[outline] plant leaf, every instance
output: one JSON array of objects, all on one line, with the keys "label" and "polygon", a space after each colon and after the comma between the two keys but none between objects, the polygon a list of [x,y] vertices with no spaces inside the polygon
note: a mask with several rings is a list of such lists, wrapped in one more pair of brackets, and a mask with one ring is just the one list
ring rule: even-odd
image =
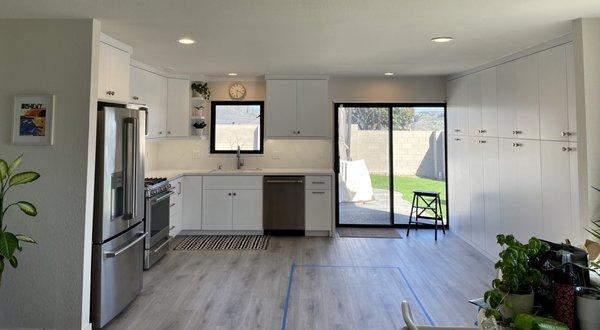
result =
[{"label": "plant leaf", "polygon": [[28,183],[37,180],[40,176],[38,173],[30,171],[26,172],[23,172],[16,174],[10,178],[9,185],[12,186]]},{"label": "plant leaf", "polygon": [[8,168],[8,172],[9,176],[20,164],[22,160],[23,156],[23,155],[20,155],[12,162]]},{"label": "plant leaf", "polygon": [[17,268],[18,264],[18,260],[17,260],[16,256],[13,255],[12,257],[8,259],[9,261],[9,262],[13,268]]},{"label": "plant leaf", "polygon": [[36,242],[34,239],[27,235],[23,234],[18,234],[14,236],[20,241],[36,244],[37,244],[37,240]]},{"label": "plant leaf", "polygon": [[0,179],[4,180],[7,177],[8,173],[8,166],[5,160],[1,159],[0,160]]},{"label": "plant leaf", "polygon": [[0,255],[8,259],[10,259],[18,245],[18,241],[15,235],[11,233],[7,232],[0,232]]},{"label": "plant leaf", "polygon": [[17,202],[17,204],[23,213],[24,213],[30,216],[34,217],[37,215],[37,211],[35,206],[31,203],[26,201],[21,201]]}]

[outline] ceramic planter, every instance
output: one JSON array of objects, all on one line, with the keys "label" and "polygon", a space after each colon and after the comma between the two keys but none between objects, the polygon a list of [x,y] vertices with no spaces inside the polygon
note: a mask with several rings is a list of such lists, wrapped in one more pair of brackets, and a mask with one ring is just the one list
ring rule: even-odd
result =
[{"label": "ceramic planter", "polygon": [[577,316],[579,320],[579,325],[581,330],[593,330],[600,329],[600,294],[595,294],[585,293],[577,296]]},{"label": "ceramic planter", "polygon": [[510,294],[506,295],[502,304],[499,309],[501,314],[505,318],[511,318],[518,314],[523,313],[530,314],[533,312],[534,296],[533,290],[529,294]]}]

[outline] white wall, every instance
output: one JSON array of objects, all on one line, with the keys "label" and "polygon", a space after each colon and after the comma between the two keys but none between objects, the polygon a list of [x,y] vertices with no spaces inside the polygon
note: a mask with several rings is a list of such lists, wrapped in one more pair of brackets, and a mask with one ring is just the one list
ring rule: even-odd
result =
[{"label": "white wall", "polygon": [[[330,123],[333,123],[333,102],[373,102],[440,103],[445,102],[445,96],[446,90],[444,77],[386,77],[384,78],[333,78],[329,80],[330,118]],[[265,155],[244,155],[247,167],[274,168],[333,168],[333,146],[331,139],[322,140],[274,139],[265,141]],[[157,169],[198,169],[215,168],[219,163],[230,168],[235,166],[235,155],[210,155],[209,150],[209,141],[189,140],[164,140],[147,143],[147,166],[148,170]],[[243,81],[247,91],[245,100],[265,100],[266,92],[266,81]],[[228,89],[232,81],[209,81],[209,87],[211,91],[211,100],[230,100]],[[193,151],[200,151],[201,156],[197,159],[192,159]],[[279,154],[279,159],[274,159],[275,154]]]},{"label": "white wall", "polygon": [[[0,64],[0,106],[2,117],[0,121],[0,158],[12,160],[19,154],[24,153],[22,169],[39,171],[41,178],[35,183],[15,189],[10,198],[30,200],[37,206],[39,215],[33,220],[13,210],[7,214],[6,224],[11,231],[29,234],[38,241],[38,245],[26,245],[19,255],[19,269],[6,267],[0,289],[0,328],[81,328],[89,325],[89,306],[91,243],[93,164],[94,156],[89,147],[95,143],[96,110],[97,50],[96,42],[99,35],[99,24],[92,20],[0,20]],[[55,144],[51,146],[16,146],[11,144],[13,100],[16,94],[56,94],[55,123]]]},{"label": "white wall", "polygon": [[600,64],[600,18],[584,18],[573,21],[573,32],[576,84],[576,102],[578,121],[579,148],[588,152],[580,154],[584,157],[579,157],[579,170],[584,176],[580,176],[580,198],[583,227],[588,227],[591,219],[598,219],[600,214],[600,193],[591,189],[591,186],[600,186]]}]

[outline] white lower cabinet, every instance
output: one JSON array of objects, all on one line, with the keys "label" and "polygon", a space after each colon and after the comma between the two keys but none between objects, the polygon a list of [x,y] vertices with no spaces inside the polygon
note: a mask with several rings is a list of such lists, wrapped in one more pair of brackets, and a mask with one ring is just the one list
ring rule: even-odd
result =
[{"label": "white lower cabinet", "polygon": [[484,189],[484,170],[483,147],[488,141],[478,137],[468,137],[469,167],[470,178],[469,182],[470,192],[470,202],[471,236],[472,243],[478,248],[484,250],[485,248],[485,229],[486,225],[485,212]]},{"label": "white lower cabinet", "polygon": [[483,195],[484,209],[485,229],[485,252],[496,259],[501,249],[497,243],[496,236],[502,232],[501,214],[500,209],[499,189],[498,138],[484,138],[481,151],[483,156]]},{"label": "white lower cabinet", "polygon": [[233,203],[231,190],[203,190],[202,202],[203,206],[202,211],[202,230],[232,230],[232,225]]},{"label": "white lower cabinet", "polygon": [[235,190],[233,193],[232,229],[237,230],[263,230],[263,215],[262,211],[263,207],[263,190]]},{"label": "white lower cabinet", "polygon": [[182,183],[183,193],[183,221],[182,230],[202,230],[202,208],[203,197],[202,199],[203,191],[203,176],[185,176]]},{"label": "white lower cabinet", "polygon": [[571,192],[571,176],[566,174],[571,172],[571,156],[575,149],[568,142],[541,141],[541,147],[542,169],[542,199],[544,224],[541,238],[556,242],[563,242],[567,238],[572,239],[574,228],[572,218],[572,200],[568,197],[574,194],[578,194],[578,191]]},{"label": "white lower cabinet", "polygon": [[171,180],[170,183],[173,188],[174,193],[170,197],[170,236],[176,236],[182,230],[183,222],[183,193],[182,178],[180,178],[175,180]]},{"label": "white lower cabinet", "polygon": [[503,233],[514,234],[518,240],[525,241],[534,236],[538,236],[543,232],[542,211],[542,195],[541,174],[540,141],[533,140],[499,139],[499,169],[500,199]]},{"label": "white lower cabinet", "polygon": [[331,190],[307,190],[305,192],[305,230],[310,231],[331,231],[332,207],[332,199]]},{"label": "white lower cabinet", "polygon": [[448,179],[450,187],[448,199],[452,201],[449,209],[452,228],[460,237],[467,241],[471,242],[470,187],[470,181],[468,149],[468,137],[460,136],[449,136],[448,141],[449,158],[448,163],[449,170]]}]

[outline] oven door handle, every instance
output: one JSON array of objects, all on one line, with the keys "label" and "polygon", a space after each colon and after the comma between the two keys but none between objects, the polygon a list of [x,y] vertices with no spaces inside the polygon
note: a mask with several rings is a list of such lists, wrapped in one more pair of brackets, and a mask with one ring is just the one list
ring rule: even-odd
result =
[{"label": "oven door handle", "polygon": [[122,247],[115,251],[107,251],[104,255],[108,258],[113,258],[124,252],[142,240],[145,239],[148,234],[149,233],[140,233],[138,238]]},{"label": "oven door handle", "polygon": [[170,192],[166,193],[162,196],[155,199],[153,199],[150,201],[152,204],[157,203],[169,197],[171,197],[169,196],[175,193],[172,191],[168,191]]},{"label": "oven door handle", "polygon": [[158,247],[152,251],[155,253],[159,251],[161,249],[173,239],[173,237],[170,237]]}]

